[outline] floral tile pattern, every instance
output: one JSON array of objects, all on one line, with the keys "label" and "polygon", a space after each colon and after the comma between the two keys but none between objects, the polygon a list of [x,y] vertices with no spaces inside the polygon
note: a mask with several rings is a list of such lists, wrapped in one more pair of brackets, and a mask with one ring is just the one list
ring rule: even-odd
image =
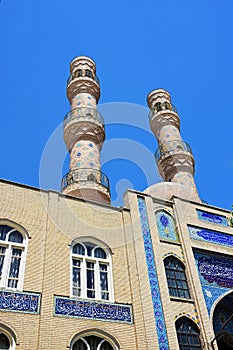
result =
[{"label": "floral tile pattern", "polygon": [[163,239],[175,242],[179,242],[179,239],[174,220],[170,214],[163,210],[155,213],[157,226],[158,228],[160,238]]},{"label": "floral tile pattern", "polygon": [[156,326],[157,333],[158,337],[158,342],[159,350],[169,350],[168,340],[167,335],[166,327],[162,305],[160,291],[158,283],[158,279],[155,262],[150,231],[149,226],[147,214],[145,201],[142,197],[138,197],[138,204],[141,224],[142,230],[143,239],[147,265],[147,269],[150,286],[153,305],[154,311],[154,315]]}]

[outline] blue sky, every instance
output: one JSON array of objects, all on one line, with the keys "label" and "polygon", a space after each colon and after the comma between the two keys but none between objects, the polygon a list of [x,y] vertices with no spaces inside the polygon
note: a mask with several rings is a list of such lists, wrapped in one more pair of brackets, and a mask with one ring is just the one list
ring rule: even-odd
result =
[{"label": "blue sky", "polygon": [[[232,98],[233,92],[233,0],[216,1],[212,0],[123,1],[112,2],[108,1],[49,0],[1,0],[0,6],[1,53],[0,58],[0,90],[1,130],[0,147],[1,161],[0,178],[39,187],[39,177],[42,155],[48,141],[57,129],[62,144],[62,136],[59,128],[64,116],[69,110],[69,105],[66,95],[66,80],[69,74],[69,63],[77,55],[88,55],[96,61],[98,74],[101,84],[100,110],[104,113],[111,103],[120,102],[134,115],[132,104],[138,105],[140,114],[135,113],[135,123],[130,116],[120,117],[118,125],[115,117],[107,116],[107,137],[111,149],[120,147],[122,140],[129,142],[132,155],[135,146],[135,153],[141,154],[138,149],[154,152],[158,146],[148,129],[146,97],[151,90],[161,87],[169,91],[178,110],[181,121],[181,132],[183,139],[191,145],[196,162],[195,178],[201,198],[210,204],[230,209],[233,199],[232,181],[233,175],[233,140],[232,136],[233,116]],[[116,187],[124,178],[126,183],[141,191],[147,186],[148,176],[140,159],[129,160],[129,154],[125,154],[121,159],[119,153],[104,163],[103,170],[110,177],[113,199],[117,198]],[[57,176],[68,171],[67,160]],[[150,171],[157,176],[155,164],[152,159]],[[56,181],[51,186],[55,189],[60,189]],[[60,151],[59,146],[54,155],[55,159]],[[111,111],[116,109],[113,103]]]}]

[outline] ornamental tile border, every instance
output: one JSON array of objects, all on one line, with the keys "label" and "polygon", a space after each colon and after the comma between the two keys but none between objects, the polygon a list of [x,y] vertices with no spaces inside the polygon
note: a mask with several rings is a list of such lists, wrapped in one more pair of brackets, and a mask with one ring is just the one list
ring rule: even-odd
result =
[{"label": "ornamental tile border", "polygon": [[215,231],[203,228],[188,225],[188,229],[190,237],[191,238],[195,240],[197,240],[211,243],[229,247],[233,247],[233,235],[228,234]]},{"label": "ornamental tile border", "polygon": [[41,295],[36,293],[22,292],[17,292],[4,290],[0,290],[0,311],[14,312],[18,312],[34,314],[39,314],[40,307],[40,303]]},{"label": "ornamental tile border", "polygon": [[174,256],[184,263],[185,263],[185,260],[183,254],[182,257],[173,252],[169,252],[163,255],[163,257],[164,259],[169,256]]},{"label": "ornamental tile border", "polygon": [[132,305],[121,304],[105,303],[97,301],[87,300],[83,300],[72,298],[62,297],[58,296],[54,296],[54,316],[69,317],[81,318],[97,320],[105,321],[118,322],[130,324],[134,323],[133,322],[132,309]]},{"label": "ornamental tile border", "polygon": [[228,226],[228,222],[226,217],[222,215],[215,214],[208,212],[197,209],[196,212],[197,210],[198,219],[201,220],[216,224],[222,225],[224,226]]},{"label": "ornamental tile border", "polygon": [[138,203],[142,232],[143,239],[147,265],[148,275],[149,280],[154,311],[154,318],[155,320],[158,339],[159,346],[159,350],[169,350],[168,340],[167,335],[166,327],[162,305],[160,291],[158,283],[158,279],[153,251],[152,242],[147,215],[145,202],[144,198],[138,197]]},{"label": "ornamental tile border", "polygon": [[186,316],[192,320],[197,324],[199,324],[199,319],[196,308],[194,306],[194,316],[191,315],[191,314],[184,312],[180,312],[179,314],[175,315],[174,321],[175,319],[175,321],[182,316]]}]

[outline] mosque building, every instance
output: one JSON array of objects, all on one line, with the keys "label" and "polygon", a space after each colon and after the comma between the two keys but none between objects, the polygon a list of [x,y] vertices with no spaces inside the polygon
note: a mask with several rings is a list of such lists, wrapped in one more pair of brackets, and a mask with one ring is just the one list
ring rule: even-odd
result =
[{"label": "mosque building", "polygon": [[190,146],[180,137],[180,118],[168,92],[163,89],[154,90],[147,95],[150,126],[159,144],[155,155],[158,171],[165,181],[149,186],[144,192],[128,189],[124,196],[124,206],[119,208],[111,206],[110,186],[108,177],[101,171],[100,154],[105,138],[104,117],[96,110],[100,94],[100,85],[96,72],[95,62],[89,57],[79,56],[70,63],[70,76],[67,83],[67,96],[70,103],[70,110],[64,119],[64,140],[70,156],[70,169],[62,179],[61,192],[36,188],[0,179],[0,349],[23,350],[227,350],[233,349],[233,229],[229,224],[230,211],[203,203],[199,196],[194,179],[195,160]]}]

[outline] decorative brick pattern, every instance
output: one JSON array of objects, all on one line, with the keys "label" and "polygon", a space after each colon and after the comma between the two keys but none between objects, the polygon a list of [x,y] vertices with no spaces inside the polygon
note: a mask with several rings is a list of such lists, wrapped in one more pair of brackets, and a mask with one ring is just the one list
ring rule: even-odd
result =
[{"label": "decorative brick pattern", "polygon": [[143,198],[138,197],[138,204],[140,216],[144,246],[146,257],[147,267],[152,299],[154,311],[154,316],[156,324],[156,328],[158,337],[159,346],[159,350],[169,350],[168,340],[167,335],[166,327],[162,305],[160,291],[158,283],[158,279],[155,262],[150,231],[149,226],[145,202]]},{"label": "decorative brick pattern", "polygon": [[115,304],[92,301],[82,300],[62,297],[54,296],[54,303],[55,307],[54,314],[56,316],[77,317],[94,319],[106,321],[110,321],[128,323],[132,324],[132,310],[130,305]]}]

